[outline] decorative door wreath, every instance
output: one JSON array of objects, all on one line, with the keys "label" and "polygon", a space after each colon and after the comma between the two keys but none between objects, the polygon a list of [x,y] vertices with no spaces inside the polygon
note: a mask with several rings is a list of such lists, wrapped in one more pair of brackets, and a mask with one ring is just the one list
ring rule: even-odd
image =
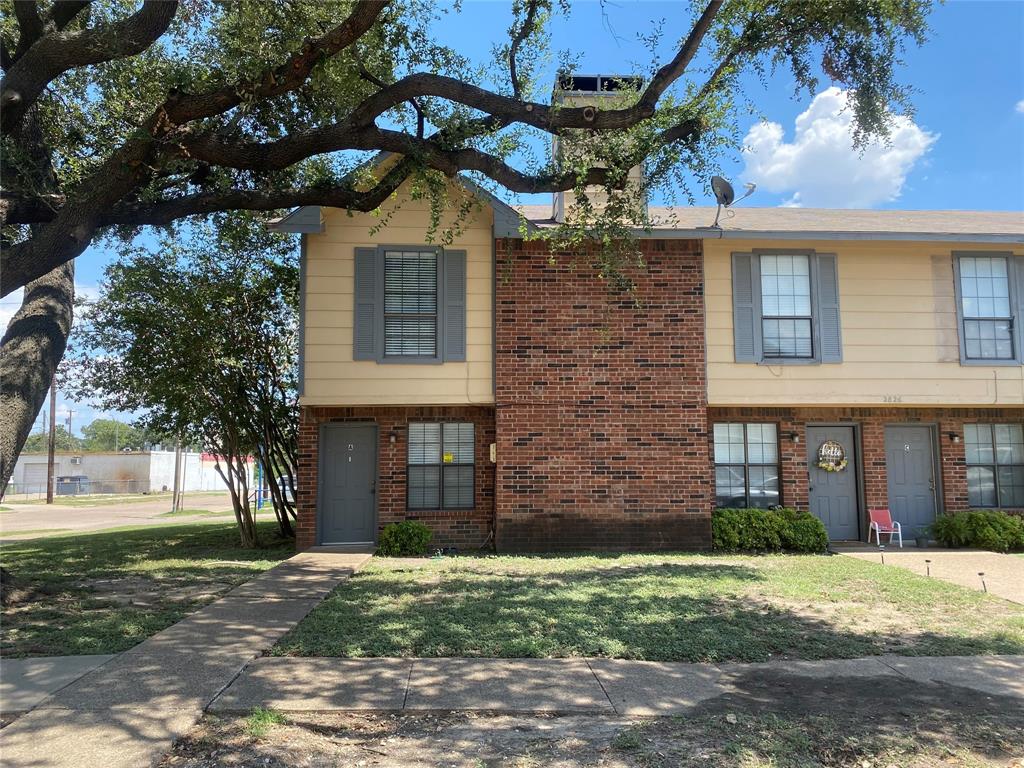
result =
[{"label": "decorative door wreath", "polygon": [[819,468],[829,472],[839,472],[845,470],[848,464],[844,448],[840,443],[834,440],[826,440],[819,447],[817,453],[817,465]]}]

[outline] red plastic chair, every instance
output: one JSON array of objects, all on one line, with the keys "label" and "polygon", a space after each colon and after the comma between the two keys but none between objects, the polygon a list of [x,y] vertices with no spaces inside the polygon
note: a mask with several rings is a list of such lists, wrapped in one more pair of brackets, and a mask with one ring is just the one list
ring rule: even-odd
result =
[{"label": "red plastic chair", "polygon": [[899,547],[903,548],[901,524],[892,520],[891,514],[889,508],[869,509],[870,526],[869,524],[869,536],[868,543],[871,543],[871,532],[875,533],[877,543],[881,545],[880,535],[888,532],[890,546],[894,535],[897,536]]}]

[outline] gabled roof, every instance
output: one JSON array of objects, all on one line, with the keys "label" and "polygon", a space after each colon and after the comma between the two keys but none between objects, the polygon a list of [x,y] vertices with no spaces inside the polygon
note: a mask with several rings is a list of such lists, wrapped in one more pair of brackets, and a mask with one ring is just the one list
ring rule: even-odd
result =
[{"label": "gabled roof", "polygon": [[[467,178],[459,176],[455,179],[466,189],[490,205],[493,211],[493,231],[495,237],[520,237],[522,220],[519,211]],[[268,227],[273,231],[287,233],[321,233],[325,231],[320,206],[303,206],[292,211],[280,219],[271,223]],[[394,153],[380,152],[367,162],[364,167],[376,168],[386,162]],[[536,231],[536,227],[527,219],[525,225],[528,232]]]},{"label": "gabled roof", "polygon": [[[716,207],[650,207],[652,231],[638,233],[641,237],[705,239],[804,239],[956,241],[1024,244],[1024,212],[867,210],[863,209],[826,209],[783,207],[737,207],[721,211],[720,230],[709,226],[715,221]],[[536,226],[543,229],[558,226],[551,216],[550,206],[520,206],[519,211]]]},{"label": "gabled roof", "polygon": [[[642,238],[728,239],[908,240],[1024,244],[1024,212],[969,211],[833,209],[785,207],[746,207],[741,205],[721,212],[719,228],[712,227],[716,212],[716,207],[650,207],[652,229],[635,231]],[[511,206],[467,178],[459,176],[456,181],[492,207],[494,215],[494,237],[521,238],[521,223],[525,220],[527,232],[535,232],[557,226],[551,205]],[[302,206],[269,226],[274,231],[290,233],[322,233],[324,229],[320,206]],[[393,154],[381,151],[365,165],[374,168],[386,162]]]}]

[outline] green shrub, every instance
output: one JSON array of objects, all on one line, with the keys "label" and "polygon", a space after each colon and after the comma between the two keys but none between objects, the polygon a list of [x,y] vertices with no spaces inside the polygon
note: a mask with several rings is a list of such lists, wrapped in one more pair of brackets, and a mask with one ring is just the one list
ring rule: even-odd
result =
[{"label": "green shrub", "polygon": [[378,554],[385,556],[397,557],[420,556],[425,554],[432,538],[432,532],[427,526],[416,521],[405,521],[386,525],[381,532],[378,548]]},{"label": "green shrub", "polygon": [[1002,552],[1024,548],[1024,518],[997,510],[973,510],[939,515],[932,527],[933,536],[940,542],[953,547],[971,547]]},{"label": "green shrub", "polygon": [[730,551],[777,552],[781,551],[817,553],[825,551],[829,542],[824,524],[810,513],[789,508],[766,509],[741,509],[723,508],[714,510],[712,521],[712,541],[714,550]]}]

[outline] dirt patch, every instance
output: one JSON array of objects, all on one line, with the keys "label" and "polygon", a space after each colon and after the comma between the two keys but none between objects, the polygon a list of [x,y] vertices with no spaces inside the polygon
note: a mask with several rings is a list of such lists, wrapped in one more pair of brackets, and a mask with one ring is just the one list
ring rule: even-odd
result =
[{"label": "dirt patch", "polygon": [[365,713],[285,713],[283,724],[272,726],[261,739],[247,735],[246,718],[207,718],[161,763],[161,768],[372,766],[408,768],[424,766],[486,767],[625,768],[660,766],[732,768],[930,768],[939,765],[951,768],[1024,768],[1024,709],[1018,699],[984,695],[967,689],[887,677],[817,679],[774,673],[754,672],[737,680],[738,691],[705,702],[685,717],[641,719],[597,715],[549,716],[486,715],[473,713],[411,714]]},{"label": "dirt patch", "polygon": [[208,601],[214,599],[232,587],[231,583],[190,579],[160,579],[159,581],[142,576],[129,576],[121,578],[99,579],[75,584],[79,589],[90,590],[92,597],[120,606],[150,607],[164,602],[179,603],[191,603],[197,601]]}]

